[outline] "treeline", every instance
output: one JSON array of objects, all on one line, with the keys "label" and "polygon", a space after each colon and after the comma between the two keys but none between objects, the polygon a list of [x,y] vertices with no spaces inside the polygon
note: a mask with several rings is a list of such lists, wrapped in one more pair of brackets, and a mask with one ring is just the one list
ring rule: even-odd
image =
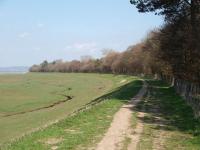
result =
[{"label": "treeline", "polygon": [[164,67],[160,66],[162,65],[157,56],[157,52],[154,47],[158,47],[157,42],[155,37],[158,33],[158,31],[155,31],[150,33],[146,39],[142,42],[130,47],[125,51],[120,53],[113,50],[106,50],[104,53],[104,57],[103,57],[99,59],[95,59],[89,56],[86,56],[82,57],[80,61],[79,60],[67,61],[65,62],[61,60],[50,62],[45,61],[43,62],[39,65],[33,65],[30,69],[31,72],[74,72],[97,73],[102,73],[125,74],[135,74],[133,75],[142,74],[146,74],[151,75],[161,71]]},{"label": "treeline", "polygon": [[136,74],[140,73],[147,72],[142,62],[143,62],[146,55],[147,54],[143,52],[144,43],[141,43],[134,46],[129,47],[127,51],[120,53],[113,50],[106,50],[104,57],[103,57],[99,59],[95,59],[89,56],[86,56],[82,57],[80,61],[79,60],[67,61],[65,62],[61,60],[54,61],[49,63],[50,62],[45,61],[39,65],[35,65],[30,68],[31,73],[32,72],[83,72],[87,73],[91,72],[98,73],[103,73],[124,74]]}]

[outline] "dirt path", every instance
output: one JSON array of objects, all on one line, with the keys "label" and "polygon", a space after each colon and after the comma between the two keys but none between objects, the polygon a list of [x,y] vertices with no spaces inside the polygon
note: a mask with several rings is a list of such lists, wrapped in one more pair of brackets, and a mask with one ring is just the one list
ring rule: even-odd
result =
[{"label": "dirt path", "polygon": [[[137,146],[138,142],[139,143],[141,135],[143,132],[144,125],[139,119],[136,126],[137,127],[133,130],[134,129],[130,130],[128,137],[131,139],[131,143],[128,145],[128,149],[126,150],[136,150]],[[138,115],[139,118],[142,118],[146,115],[142,112],[139,112]]]},{"label": "dirt path", "polygon": [[[130,137],[131,139],[131,143],[128,147],[128,149],[134,150],[136,147],[138,140],[139,142],[141,132],[143,131],[143,126],[142,122],[139,122],[137,125],[134,133],[137,133],[132,135],[131,134],[131,120],[133,109],[136,105],[139,102],[146,92],[147,88],[147,85],[145,81],[142,88],[139,92],[131,101],[129,104],[123,105],[121,109],[116,113],[110,127],[104,137],[97,146],[96,149],[97,150],[120,150],[121,148],[121,143],[125,138],[126,137]],[[139,115],[144,115],[141,113],[139,113]]]}]

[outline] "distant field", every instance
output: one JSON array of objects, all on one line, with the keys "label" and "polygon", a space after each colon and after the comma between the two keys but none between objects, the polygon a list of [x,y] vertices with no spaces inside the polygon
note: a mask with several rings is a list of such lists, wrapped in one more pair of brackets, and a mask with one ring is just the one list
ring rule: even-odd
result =
[{"label": "distant field", "polygon": [[49,124],[65,117],[76,110],[77,110],[94,99],[104,95],[129,82],[133,81],[134,77],[124,76],[105,75],[97,74],[75,74],[71,73],[67,74],[61,73],[29,73],[25,74],[14,74],[0,75],[0,139],[0,143],[6,142],[22,135],[26,133]]}]

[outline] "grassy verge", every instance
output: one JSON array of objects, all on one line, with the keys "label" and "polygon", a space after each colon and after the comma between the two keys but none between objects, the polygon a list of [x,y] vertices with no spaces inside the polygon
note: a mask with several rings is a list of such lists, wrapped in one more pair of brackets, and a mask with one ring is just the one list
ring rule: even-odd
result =
[{"label": "grassy verge", "polygon": [[87,149],[87,147],[91,147],[95,145],[101,138],[108,128],[116,111],[121,107],[123,103],[125,103],[136,94],[141,87],[142,82],[138,80],[129,83],[117,89],[113,92],[108,94],[101,100],[105,100],[89,109],[79,113],[77,115],[70,117],[51,126],[43,130],[35,132],[22,138],[17,141],[8,145],[3,149],[15,150],[19,150],[26,149],[33,150],[38,149],[42,150],[49,149],[61,149],[65,150],[74,149]]},{"label": "grassy verge", "polygon": [[143,101],[138,105],[138,109],[145,111],[146,115],[144,118],[140,118],[144,124],[144,131],[141,138],[138,149],[142,150],[145,149],[155,149],[155,146],[157,149],[178,150],[176,149],[193,150],[200,150],[200,120],[195,118],[191,107],[187,105],[185,101],[181,97],[177,95],[173,88],[160,81],[150,80],[148,82],[150,87],[149,88],[149,93]]},{"label": "grassy verge", "polygon": [[152,143],[153,145],[152,134],[152,129],[151,131],[152,126],[146,125],[145,125],[143,130],[144,130],[142,135],[141,138],[140,142],[138,143],[137,148],[139,150],[152,150],[152,145],[153,147]]},{"label": "grassy verge", "polygon": [[122,146],[121,150],[127,150],[129,145],[131,142],[131,138],[127,137],[125,137],[125,138],[122,142]]}]

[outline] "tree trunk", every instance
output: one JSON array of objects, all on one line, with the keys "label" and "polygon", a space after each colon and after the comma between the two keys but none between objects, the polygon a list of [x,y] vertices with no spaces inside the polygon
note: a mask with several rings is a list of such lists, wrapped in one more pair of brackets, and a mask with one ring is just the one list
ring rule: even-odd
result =
[{"label": "tree trunk", "polygon": [[200,25],[200,0],[191,0],[191,5],[190,9],[191,19],[190,17],[192,31],[191,34],[191,44],[189,50],[190,48],[191,54],[191,65],[189,66],[190,68],[193,72],[193,76],[197,77],[193,79],[194,81],[192,82],[198,82],[199,80],[198,76],[200,76],[200,67],[197,66],[198,63],[200,63],[199,57],[200,57]]},{"label": "tree trunk", "polygon": [[199,33],[200,17],[200,0],[191,0],[191,24],[193,32],[194,38],[198,41],[200,36]]},{"label": "tree trunk", "polygon": [[171,86],[174,87],[175,83],[175,77],[172,77],[172,79]]}]

